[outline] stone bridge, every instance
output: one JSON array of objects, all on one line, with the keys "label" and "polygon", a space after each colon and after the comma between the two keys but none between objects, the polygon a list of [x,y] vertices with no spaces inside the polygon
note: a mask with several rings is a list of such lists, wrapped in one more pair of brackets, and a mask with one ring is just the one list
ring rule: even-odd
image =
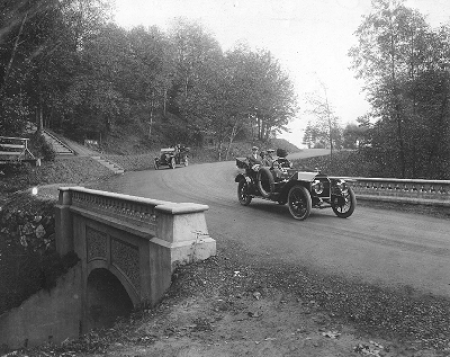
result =
[{"label": "stone bridge", "polygon": [[77,187],[60,188],[59,200],[56,210],[56,247],[59,254],[64,255],[73,250],[81,260],[81,292],[82,332],[101,324],[125,306],[136,307],[156,304],[170,286],[172,273],[178,265],[205,259],[216,254],[216,241],[209,237],[205,217],[208,206],[190,203],[175,203]]}]

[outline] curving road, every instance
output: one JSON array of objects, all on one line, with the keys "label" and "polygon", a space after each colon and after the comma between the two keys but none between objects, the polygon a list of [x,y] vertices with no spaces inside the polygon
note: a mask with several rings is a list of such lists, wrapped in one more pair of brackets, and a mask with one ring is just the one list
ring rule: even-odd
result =
[{"label": "curving road", "polygon": [[[313,209],[311,216],[301,223],[292,219],[286,206],[280,206],[269,201],[256,199],[247,207],[241,206],[237,199],[234,178],[237,172],[234,161],[194,165],[184,168],[135,172],[127,173],[115,181],[116,191],[128,194],[180,202],[195,202],[209,205],[207,220],[210,236],[214,238],[237,240],[244,244],[244,249],[268,261],[283,261],[313,268],[327,273],[338,274],[376,284],[400,287],[409,286],[425,293],[450,296],[450,221],[433,217],[358,206],[352,216],[347,219],[337,218],[330,209],[320,210]],[[220,255],[220,243],[218,249]]]}]

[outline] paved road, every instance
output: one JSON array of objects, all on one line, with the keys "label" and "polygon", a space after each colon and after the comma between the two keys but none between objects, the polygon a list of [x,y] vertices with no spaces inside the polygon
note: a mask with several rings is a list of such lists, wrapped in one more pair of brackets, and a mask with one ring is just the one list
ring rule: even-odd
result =
[{"label": "paved road", "polygon": [[234,178],[237,171],[233,161],[195,165],[169,170],[130,172],[117,179],[117,191],[129,194],[181,202],[195,202],[209,205],[207,220],[210,235],[214,238],[237,240],[244,243],[244,249],[270,261],[284,261],[313,268],[330,273],[343,275],[368,282],[397,287],[409,286],[427,293],[450,296],[450,221],[433,217],[358,206],[354,214],[348,219],[337,218],[330,210],[314,210],[306,221],[299,222],[292,219],[286,206],[281,206],[265,200],[254,199],[249,207],[240,206],[237,199]]}]

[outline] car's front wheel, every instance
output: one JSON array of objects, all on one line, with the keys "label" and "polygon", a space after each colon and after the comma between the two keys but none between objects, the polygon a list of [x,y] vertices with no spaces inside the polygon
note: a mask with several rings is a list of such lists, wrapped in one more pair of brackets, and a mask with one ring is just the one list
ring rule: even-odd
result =
[{"label": "car's front wheel", "polygon": [[155,170],[158,170],[159,168],[159,161],[160,160],[156,159],[154,161],[154,166]]},{"label": "car's front wheel", "polygon": [[312,207],[312,202],[311,195],[305,187],[299,185],[295,185],[289,190],[288,197],[288,205],[290,213],[294,219],[299,220],[304,220],[310,215]]},{"label": "car's front wheel", "polygon": [[333,211],[338,217],[342,218],[346,218],[352,215],[355,209],[356,205],[356,198],[354,193],[351,187],[347,187],[342,193],[341,196],[333,196],[331,204]]},{"label": "car's front wheel", "polygon": [[170,165],[169,165],[171,169],[175,169],[176,167],[176,159],[173,157],[170,161]]},{"label": "car's front wheel", "polygon": [[251,202],[252,200],[252,196],[248,195],[248,184],[245,179],[241,179],[238,184],[237,193],[239,201],[241,205],[248,206]]}]

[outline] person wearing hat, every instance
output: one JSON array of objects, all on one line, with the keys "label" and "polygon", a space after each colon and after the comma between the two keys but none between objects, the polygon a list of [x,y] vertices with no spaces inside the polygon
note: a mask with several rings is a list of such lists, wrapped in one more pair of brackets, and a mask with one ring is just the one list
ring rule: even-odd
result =
[{"label": "person wearing hat", "polygon": [[277,156],[278,156],[277,160],[276,160],[281,168],[290,168],[291,166],[291,165],[290,161],[286,158],[288,154],[288,152],[284,149],[279,148],[278,150],[277,148]]},{"label": "person wearing hat", "polygon": [[274,160],[272,156],[272,154],[276,151],[273,149],[269,149],[268,148],[267,153],[265,157],[266,159],[270,164],[271,165]]},{"label": "person wearing hat", "polygon": [[252,153],[250,157],[248,158],[250,165],[250,167],[252,167],[256,164],[261,164],[261,160],[259,155],[258,153],[259,149],[257,146],[253,146],[252,149]]},{"label": "person wearing hat", "polygon": [[261,151],[260,155],[261,157],[261,165],[264,166],[269,166],[271,165],[271,161],[268,159],[268,155],[266,151]]}]

